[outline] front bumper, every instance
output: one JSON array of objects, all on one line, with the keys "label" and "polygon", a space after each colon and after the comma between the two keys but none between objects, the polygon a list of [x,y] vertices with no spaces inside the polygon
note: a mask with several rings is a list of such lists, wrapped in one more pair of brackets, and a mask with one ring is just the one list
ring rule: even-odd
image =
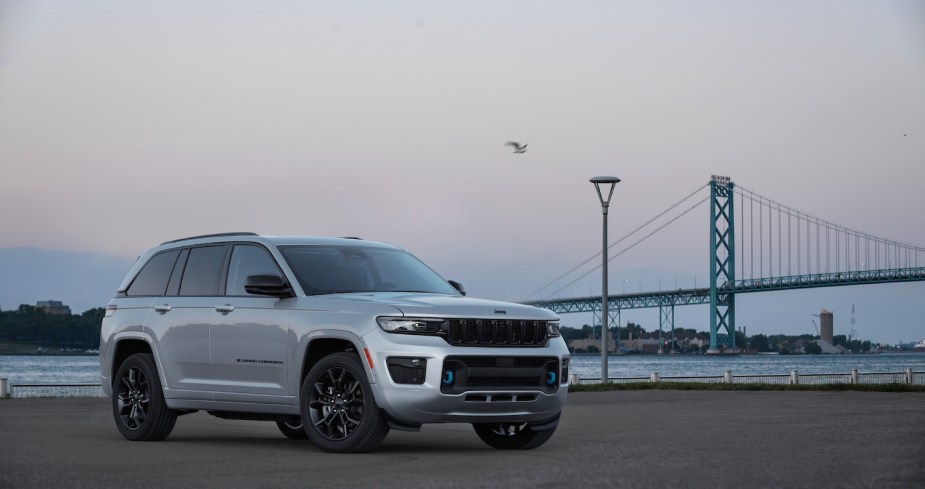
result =
[{"label": "front bumper", "polygon": [[[403,335],[374,331],[363,338],[373,363],[372,373],[374,394],[377,404],[393,419],[405,425],[451,422],[475,423],[486,422],[544,422],[557,417],[566,403],[568,387],[568,373],[563,374],[569,358],[568,350],[561,338],[552,338],[544,347],[453,347],[440,337]],[[389,372],[388,359],[400,359],[402,365],[409,366],[413,361],[423,369],[415,374],[399,375]]]}]

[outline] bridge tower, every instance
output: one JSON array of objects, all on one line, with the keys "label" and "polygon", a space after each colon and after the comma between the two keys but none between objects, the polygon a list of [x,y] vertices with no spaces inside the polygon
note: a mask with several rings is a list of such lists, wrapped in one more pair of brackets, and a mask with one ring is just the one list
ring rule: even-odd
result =
[{"label": "bridge tower", "polygon": [[620,331],[621,308],[619,304],[614,305],[608,309],[609,322],[605,329],[601,320],[601,309],[600,304],[591,307],[592,317],[592,336],[596,338],[595,331],[596,327],[601,326],[602,333],[609,332],[609,329],[615,326],[617,330],[616,335],[616,339],[613,343],[608,340],[608,349],[618,354],[621,352]]},{"label": "bridge tower", "polygon": [[707,354],[717,354],[722,352],[720,348],[735,351],[735,244],[734,221],[734,184],[729,177],[714,176],[710,183],[711,192],[710,237],[710,344]]}]

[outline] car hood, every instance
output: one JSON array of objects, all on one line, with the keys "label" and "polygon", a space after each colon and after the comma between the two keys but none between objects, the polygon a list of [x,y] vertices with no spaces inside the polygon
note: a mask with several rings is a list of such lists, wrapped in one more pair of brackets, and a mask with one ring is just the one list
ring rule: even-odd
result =
[{"label": "car hood", "polygon": [[520,304],[513,303],[439,294],[395,292],[379,292],[375,293],[358,293],[341,295],[341,300],[374,304],[389,305],[396,308],[405,316],[442,317],[450,318],[454,317],[523,319],[544,320],[554,320],[558,319],[554,313],[548,310]]}]

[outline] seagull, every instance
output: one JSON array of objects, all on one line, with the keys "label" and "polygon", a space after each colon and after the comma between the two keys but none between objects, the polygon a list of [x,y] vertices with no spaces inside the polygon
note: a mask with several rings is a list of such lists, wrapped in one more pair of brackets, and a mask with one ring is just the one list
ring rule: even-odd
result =
[{"label": "seagull", "polygon": [[506,143],[505,142],[505,146],[509,145],[514,147],[514,153],[519,153],[517,154],[525,153],[526,151],[527,144],[520,145],[520,143],[510,141]]}]

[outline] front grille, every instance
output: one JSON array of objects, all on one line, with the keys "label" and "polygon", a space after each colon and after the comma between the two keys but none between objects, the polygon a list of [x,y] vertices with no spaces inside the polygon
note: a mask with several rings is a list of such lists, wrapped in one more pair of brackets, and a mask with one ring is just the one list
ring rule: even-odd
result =
[{"label": "front grille", "polygon": [[441,392],[447,394],[457,394],[469,391],[515,390],[537,390],[549,393],[555,393],[559,387],[560,364],[556,357],[504,357],[482,356],[451,356],[445,358],[441,378]]},{"label": "front grille", "polygon": [[511,347],[523,346],[527,347],[544,346],[547,341],[547,321],[491,319],[449,319],[447,328],[446,341],[455,346],[500,346]]},{"label": "front grille", "polygon": [[470,368],[483,367],[505,367],[530,368],[543,367],[549,361],[549,357],[505,357],[483,356],[454,356],[453,359]]},{"label": "front grille", "polygon": [[493,394],[471,394],[465,396],[465,402],[491,403],[525,402],[532,402],[537,399],[537,395],[528,393],[497,393]]},{"label": "front grille", "polygon": [[467,385],[473,388],[514,387],[539,387],[541,383],[542,379],[537,377],[469,377]]}]

